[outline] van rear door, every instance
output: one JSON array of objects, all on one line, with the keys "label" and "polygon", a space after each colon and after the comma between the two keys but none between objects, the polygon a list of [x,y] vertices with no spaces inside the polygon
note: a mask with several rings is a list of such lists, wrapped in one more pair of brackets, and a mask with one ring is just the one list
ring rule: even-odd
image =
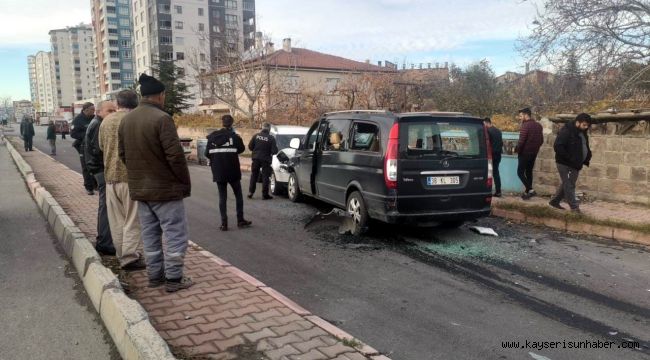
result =
[{"label": "van rear door", "polygon": [[480,119],[457,117],[413,116],[399,119],[400,128],[398,169],[397,204],[398,211],[405,214],[412,213],[460,212],[484,209],[490,205],[487,199],[491,192],[491,184],[488,180],[488,154],[483,123]]}]

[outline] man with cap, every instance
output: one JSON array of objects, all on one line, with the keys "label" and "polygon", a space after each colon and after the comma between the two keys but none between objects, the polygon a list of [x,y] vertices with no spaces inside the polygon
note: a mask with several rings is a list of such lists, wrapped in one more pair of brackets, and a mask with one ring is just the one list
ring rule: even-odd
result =
[{"label": "man with cap", "polygon": [[251,226],[252,222],[244,219],[243,210],[243,198],[241,186],[241,172],[239,158],[239,154],[245,151],[245,146],[240,136],[233,131],[232,127],[234,121],[232,115],[223,115],[222,120],[223,128],[213,132],[207,137],[208,143],[205,152],[205,156],[210,159],[210,163],[213,176],[213,181],[217,184],[219,195],[219,206],[222,224],[220,228],[223,232],[228,230],[227,209],[227,188],[229,184],[232,189],[236,199],[237,224],[239,228]]},{"label": "man with cap", "polygon": [[256,186],[261,168],[263,186],[262,191],[263,199],[266,200],[272,199],[269,193],[270,178],[272,173],[272,156],[278,153],[276,140],[270,133],[271,124],[265,122],[262,126],[262,131],[252,137],[248,145],[249,150],[252,152],[252,164],[248,198],[251,199],[256,191]]},{"label": "man with cap", "polygon": [[568,122],[559,132],[554,144],[555,155],[556,163],[561,180],[561,184],[558,188],[556,194],[548,204],[559,209],[564,209],[560,204],[561,200],[566,200],[573,212],[580,213],[579,204],[575,194],[575,189],[579,174],[583,166],[589,166],[592,155],[589,144],[589,140],[587,131],[591,124],[592,120],[591,116],[585,113],[580,113],[576,118],[574,122]]},{"label": "man with cap", "polygon": [[72,129],[70,133],[70,136],[75,139],[72,146],[76,149],[79,154],[84,182],[84,186],[89,196],[90,195],[94,195],[94,191],[97,185],[94,177],[91,175],[86,166],[86,162],[84,158],[84,140],[87,129],[95,114],[95,108],[93,103],[87,102],[82,106],[82,112],[74,118],[72,125]]},{"label": "man with cap", "polygon": [[[190,176],[186,159],[172,117],[163,110],[165,102],[165,85],[153,77],[143,74],[139,78],[140,90],[142,98],[138,106],[132,111],[125,115],[118,129],[119,155],[127,170],[128,186],[131,198],[138,202],[138,215],[141,227],[144,252],[150,287],[158,287],[164,284],[166,292],[174,292],[189,288],[192,284],[191,279],[183,276],[184,259],[187,249],[189,238],[186,214],[183,199],[190,196],[191,190]],[[163,239],[167,243],[163,252]]]},{"label": "man with cap", "polygon": [[538,154],[543,142],[543,129],[542,125],[533,119],[531,110],[527,108],[519,110],[519,119],[521,122],[519,140],[515,150],[518,155],[518,165],[517,174],[526,189],[521,196],[523,200],[527,200],[537,195],[533,187],[533,171]]}]

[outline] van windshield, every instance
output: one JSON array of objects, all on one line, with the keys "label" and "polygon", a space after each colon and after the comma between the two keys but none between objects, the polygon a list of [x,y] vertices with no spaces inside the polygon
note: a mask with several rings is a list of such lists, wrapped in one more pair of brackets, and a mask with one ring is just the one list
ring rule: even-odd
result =
[{"label": "van windshield", "polygon": [[408,137],[407,142],[407,156],[412,157],[450,157],[477,158],[484,157],[486,153],[485,148],[484,128],[481,123],[469,122],[463,122],[413,121],[402,123],[401,133],[406,133]]}]

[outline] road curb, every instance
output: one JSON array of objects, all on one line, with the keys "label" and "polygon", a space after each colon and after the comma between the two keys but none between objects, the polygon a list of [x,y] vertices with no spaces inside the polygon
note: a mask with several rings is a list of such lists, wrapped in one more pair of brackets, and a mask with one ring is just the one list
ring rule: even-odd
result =
[{"label": "road curb", "polygon": [[175,359],[166,343],[153,327],[145,310],[137,301],[128,298],[114,273],[102,265],[101,259],[90,242],[54,198],[36,179],[30,166],[2,133],[3,140],[26,183],[35,201],[54,232],[57,240],[77,271],[82,281],[90,299],[114,342],[122,358],[126,360],[170,360]]},{"label": "road curb", "polygon": [[357,344],[354,348],[365,356],[373,360],[392,360],[381,353],[368,345],[360,341],[348,333],[325,320],[315,315],[276,290],[266,285],[249,274],[236,267],[212,253],[204,249],[199,245],[191,241],[190,245],[200,253],[239,277],[246,282],[264,292],[278,301],[323,330],[338,339],[353,342]]},{"label": "road curb", "polygon": [[527,214],[521,211],[513,209],[503,209],[496,207],[492,207],[492,215],[506,219],[540,225],[568,232],[597,236],[616,241],[637,243],[646,246],[650,246],[650,235],[639,231],[619,228],[611,226],[593,224],[586,222],[580,222],[579,220],[563,218],[549,218],[533,216]]}]

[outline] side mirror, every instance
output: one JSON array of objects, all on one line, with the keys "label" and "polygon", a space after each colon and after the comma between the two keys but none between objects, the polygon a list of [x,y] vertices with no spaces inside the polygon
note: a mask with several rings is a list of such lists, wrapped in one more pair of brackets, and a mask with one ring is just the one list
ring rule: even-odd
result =
[{"label": "side mirror", "polygon": [[290,142],[290,148],[294,149],[298,149],[300,148],[300,144],[301,142],[299,138],[292,138]]}]

